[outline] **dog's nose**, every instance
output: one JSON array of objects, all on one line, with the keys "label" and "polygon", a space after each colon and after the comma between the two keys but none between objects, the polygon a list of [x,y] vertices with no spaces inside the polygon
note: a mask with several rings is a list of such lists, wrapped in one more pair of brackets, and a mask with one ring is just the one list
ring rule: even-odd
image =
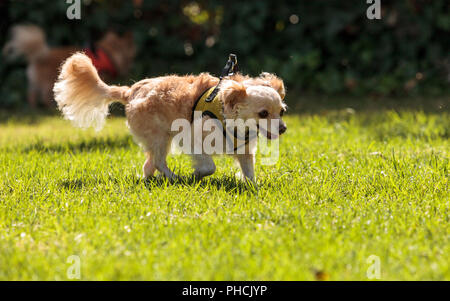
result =
[{"label": "dog's nose", "polygon": [[284,134],[282,133],[286,132],[287,128],[285,124],[281,124],[279,128],[279,134]]}]

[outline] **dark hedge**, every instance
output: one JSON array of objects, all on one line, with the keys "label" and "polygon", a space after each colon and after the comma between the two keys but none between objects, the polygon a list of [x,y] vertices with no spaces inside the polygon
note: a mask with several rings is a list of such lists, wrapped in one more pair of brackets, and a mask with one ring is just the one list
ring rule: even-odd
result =
[{"label": "dark hedge", "polygon": [[[449,2],[445,0],[408,0],[392,1],[382,0],[382,20],[369,20],[366,16],[367,5],[365,0],[337,1],[330,0],[300,1],[133,1],[82,1],[82,20],[67,20],[66,15],[67,4],[65,0],[41,1],[0,1],[0,7],[2,15],[0,43],[2,47],[8,37],[8,28],[15,23],[33,23],[45,28],[49,44],[56,46],[73,44],[82,46],[99,37],[101,33],[111,28],[120,32],[130,30],[134,32],[138,50],[136,61],[131,75],[121,82],[127,85],[144,77],[173,73],[195,73],[207,71],[218,75],[230,52],[237,53],[241,70],[254,76],[262,71],[274,72],[283,78],[291,91],[328,94],[377,95],[447,95],[450,78],[450,25]],[[13,106],[25,103],[26,85],[24,61],[6,62],[2,56],[0,67],[1,84],[0,93],[0,106]]]}]

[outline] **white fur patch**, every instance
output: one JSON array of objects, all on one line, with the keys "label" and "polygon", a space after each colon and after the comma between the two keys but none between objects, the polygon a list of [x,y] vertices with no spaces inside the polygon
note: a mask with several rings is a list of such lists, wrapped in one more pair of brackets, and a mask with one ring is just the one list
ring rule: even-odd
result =
[{"label": "white fur patch", "polygon": [[74,91],[69,80],[64,80],[63,81],[57,82],[54,87],[55,99],[65,118],[71,121],[76,126],[82,128],[87,128],[91,126],[97,131],[101,130],[104,125],[106,117],[109,113],[109,100],[104,98],[101,94],[97,94],[96,91]]}]

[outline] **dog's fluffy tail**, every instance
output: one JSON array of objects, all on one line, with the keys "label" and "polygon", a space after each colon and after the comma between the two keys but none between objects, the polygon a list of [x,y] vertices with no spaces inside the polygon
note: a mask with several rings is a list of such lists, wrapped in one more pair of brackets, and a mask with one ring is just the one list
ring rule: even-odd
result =
[{"label": "dog's fluffy tail", "polygon": [[80,52],[73,55],[66,60],[62,66],[58,79],[54,86],[53,90],[58,107],[62,112],[66,119],[71,120],[76,126],[84,128],[92,126],[97,130],[101,129],[109,112],[109,104],[116,102],[127,103],[129,94],[129,87],[109,86],[102,81],[99,76],[89,57]]}]

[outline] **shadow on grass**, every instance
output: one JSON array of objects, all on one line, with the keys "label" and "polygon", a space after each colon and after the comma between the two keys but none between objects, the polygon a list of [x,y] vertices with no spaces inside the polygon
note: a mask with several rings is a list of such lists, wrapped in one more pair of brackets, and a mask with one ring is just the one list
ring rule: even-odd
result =
[{"label": "shadow on grass", "polygon": [[59,183],[59,186],[69,190],[80,190],[84,187],[89,186],[89,182],[81,179],[76,179],[72,180],[64,180]]},{"label": "shadow on grass", "polygon": [[[63,119],[61,112],[55,107],[50,109],[44,108],[40,108],[34,109],[27,106],[17,109],[0,109],[0,124],[9,122],[14,123],[18,123],[28,125],[38,124],[46,118],[53,117],[58,117]],[[110,106],[110,116],[117,117],[125,117],[124,106],[118,103],[115,103]]]},{"label": "shadow on grass", "polygon": [[27,125],[31,125],[40,123],[43,119],[59,115],[59,113],[54,109],[47,110],[45,109],[32,109],[28,107],[25,107],[21,109],[7,110],[0,110],[0,124],[10,122],[14,123],[18,123]]},{"label": "shadow on grass", "polygon": [[449,112],[449,107],[448,96],[428,97],[392,97],[370,96],[348,96],[304,95],[294,92],[289,96],[287,96],[287,103],[292,113],[311,114],[322,114],[331,111],[338,111],[350,108],[359,112],[378,112],[386,110],[407,111],[421,111],[429,113]]},{"label": "shadow on grass", "polygon": [[256,188],[251,184],[246,183],[240,180],[235,177],[227,176],[223,176],[219,178],[215,177],[208,177],[201,180],[197,180],[192,176],[180,176],[175,180],[171,181],[161,176],[151,177],[147,179],[141,179],[141,181],[145,183],[146,187],[150,190],[155,186],[171,185],[182,186],[189,186],[196,187],[205,188],[213,186],[218,190],[224,190],[228,192],[256,192]]},{"label": "shadow on grass", "polygon": [[[128,176],[121,180],[134,185],[132,186],[144,185],[150,191],[156,187],[177,186],[189,186],[193,188],[208,188],[212,186],[218,190],[224,190],[229,193],[241,193],[246,192],[253,193],[257,193],[257,188],[240,180],[235,177],[225,176],[218,178],[212,177],[201,180],[197,180],[192,176],[180,176],[175,180],[171,181],[164,177],[160,176],[155,176],[145,179],[135,176]],[[110,177],[107,179],[81,179],[81,178],[70,180],[64,180],[59,183],[60,186],[66,189],[75,190],[80,190],[84,188],[91,188],[96,185],[101,184],[108,184],[115,185],[121,182],[116,178]]]},{"label": "shadow on grass", "polygon": [[74,153],[85,152],[92,152],[100,150],[103,151],[111,149],[124,148],[128,148],[134,144],[131,135],[125,135],[120,137],[94,138],[77,142],[67,142],[63,144],[48,144],[41,141],[19,148],[19,150],[15,149],[16,153],[18,151],[25,153],[34,152],[32,151],[41,152],[46,152],[50,153],[55,152]]}]

